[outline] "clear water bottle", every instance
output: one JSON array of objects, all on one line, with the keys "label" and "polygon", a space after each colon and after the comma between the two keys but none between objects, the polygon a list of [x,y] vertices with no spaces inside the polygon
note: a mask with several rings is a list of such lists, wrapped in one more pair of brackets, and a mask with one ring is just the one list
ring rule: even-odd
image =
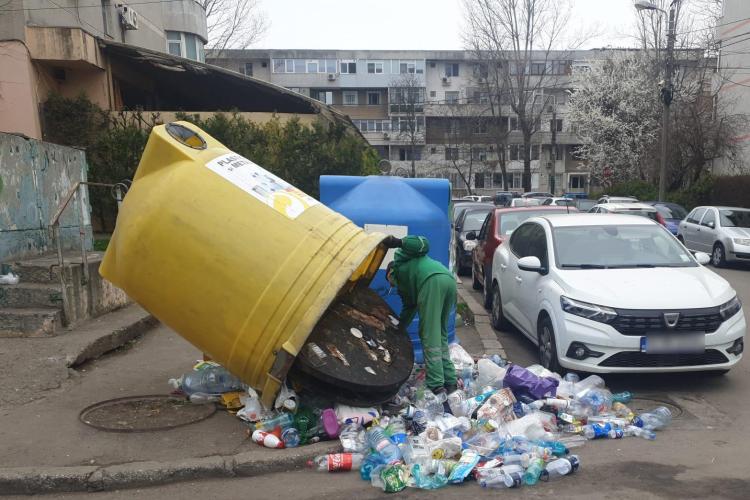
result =
[{"label": "clear water bottle", "polygon": [[178,379],[170,379],[169,382],[172,386],[183,391],[188,397],[195,393],[199,393],[213,395],[245,390],[245,386],[241,380],[230,373],[224,367],[217,365],[210,365],[198,370],[194,370],[185,374]]},{"label": "clear water bottle", "polygon": [[398,445],[406,443],[407,438],[406,427],[404,422],[402,418],[398,417],[394,417],[390,422],[386,428],[386,432],[390,439],[394,444]]},{"label": "clear water bottle", "polygon": [[300,433],[297,429],[293,427],[289,427],[283,431],[281,436],[283,441],[286,448],[290,448],[299,447],[301,440]]},{"label": "clear water bottle", "polygon": [[548,481],[556,479],[576,472],[580,464],[578,456],[574,455],[567,457],[559,458],[548,463],[541,475],[541,480]]},{"label": "clear water bottle", "polygon": [[632,425],[626,427],[623,431],[624,436],[628,437],[632,436],[639,437],[644,438],[642,439],[652,440],[656,439],[656,434],[651,430],[646,429]]},{"label": "clear water bottle", "polygon": [[353,423],[344,426],[338,435],[344,452],[363,453],[367,451],[367,445],[364,431],[359,424]]},{"label": "clear water bottle", "polygon": [[624,391],[622,392],[613,394],[612,396],[613,402],[615,402],[625,404],[629,403],[632,399],[632,393],[628,391]]},{"label": "clear water bottle", "polygon": [[591,375],[575,383],[575,395],[578,400],[585,395],[589,390],[596,388],[605,388],[605,382],[600,376],[596,375]]},{"label": "clear water bottle", "polygon": [[268,432],[273,431],[277,427],[284,429],[294,426],[294,418],[292,414],[286,413],[282,413],[275,417],[257,422],[254,426],[254,430],[259,430]]},{"label": "clear water bottle", "polygon": [[445,392],[441,392],[437,394],[434,393],[430,390],[425,390],[423,397],[418,403],[417,406],[423,410],[429,419],[433,418],[444,413],[444,408],[443,403],[448,400]]},{"label": "clear water bottle", "polygon": [[367,439],[371,448],[385,458],[387,463],[391,463],[400,460],[401,456],[400,448],[390,441],[383,428],[376,426],[372,426],[367,432]]},{"label": "clear water bottle", "polygon": [[522,466],[518,465],[507,465],[496,469],[491,469],[485,473],[480,481],[480,486],[484,488],[518,488],[523,482],[524,470]]},{"label": "clear water bottle", "polygon": [[672,418],[670,410],[664,406],[660,406],[646,413],[644,413],[635,418],[633,423],[638,427],[641,427],[648,430],[658,430],[666,426],[671,422]]}]

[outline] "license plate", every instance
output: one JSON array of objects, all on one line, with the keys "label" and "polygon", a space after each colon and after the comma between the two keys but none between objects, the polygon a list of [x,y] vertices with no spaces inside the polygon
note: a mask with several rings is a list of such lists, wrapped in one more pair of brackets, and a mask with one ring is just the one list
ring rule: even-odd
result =
[{"label": "license plate", "polygon": [[641,352],[653,354],[684,354],[703,353],[705,350],[705,334],[701,333],[683,333],[679,334],[667,333],[655,334],[641,337],[640,346]]}]

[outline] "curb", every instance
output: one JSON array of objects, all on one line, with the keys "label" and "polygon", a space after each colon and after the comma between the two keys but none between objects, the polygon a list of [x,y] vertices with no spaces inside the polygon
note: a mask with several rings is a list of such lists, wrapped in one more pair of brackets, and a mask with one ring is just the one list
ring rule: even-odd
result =
[{"label": "curb", "polygon": [[468,307],[469,315],[473,321],[482,343],[485,353],[490,356],[496,354],[500,355],[503,359],[507,359],[507,355],[494,330],[491,325],[490,317],[482,305],[460,284],[457,287],[457,291],[460,298]]},{"label": "curb", "polygon": [[340,451],[340,442],[330,441],[302,447],[272,452],[259,458],[257,451],[223,456],[219,455],[162,462],[147,461],[105,466],[32,467],[0,468],[0,496],[22,494],[26,495],[50,493],[104,491],[143,487],[210,478],[249,477],[304,468],[307,461],[318,455]]},{"label": "curb", "polygon": [[121,347],[127,343],[142,336],[148,331],[158,325],[159,321],[153,316],[144,312],[143,316],[134,322],[123,326],[112,331],[103,336],[98,338],[93,342],[85,347],[77,356],[68,363],[68,366],[74,368],[88,361],[96,359],[105,354]]}]

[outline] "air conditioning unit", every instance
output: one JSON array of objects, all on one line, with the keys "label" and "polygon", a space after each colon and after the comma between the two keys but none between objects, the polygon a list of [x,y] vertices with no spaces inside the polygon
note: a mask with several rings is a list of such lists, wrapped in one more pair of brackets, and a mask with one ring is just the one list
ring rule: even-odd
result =
[{"label": "air conditioning unit", "polygon": [[547,108],[547,112],[550,113],[554,112],[554,107],[551,105],[550,104]]},{"label": "air conditioning unit", "polygon": [[384,133],[383,135],[383,139],[385,140],[389,140],[390,138],[390,137],[388,133]]},{"label": "air conditioning unit", "polygon": [[442,78],[442,84],[446,86],[449,85],[450,85],[451,82],[449,77],[445,76],[443,77]]},{"label": "air conditioning unit", "polygon": [[336,75],[335,73],[331,73],[329,74],[328,75],[328,81],[335,81],[336,79]]},{"label": "air conditioning unit", "polygon": [[122,26],[126,30],[136,30],[139,28],[137,12],[130,7],[124,4],[120,4],[120,18]]}]

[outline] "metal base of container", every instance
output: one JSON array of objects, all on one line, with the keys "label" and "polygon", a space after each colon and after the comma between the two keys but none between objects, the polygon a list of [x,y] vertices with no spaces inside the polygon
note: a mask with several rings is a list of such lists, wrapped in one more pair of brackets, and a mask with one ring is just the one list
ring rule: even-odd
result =
[{"label": "metal base of container", "polygon": [[313,330],[291,370],[289,376],[294,383],[339,402],[358,405],[366,405],[382,403],[392,398],[409,377],[414,363],[414,352],[408,336],[398,323],[395,313],[377,293],[363,285],[340,297],[326,312]]}]

